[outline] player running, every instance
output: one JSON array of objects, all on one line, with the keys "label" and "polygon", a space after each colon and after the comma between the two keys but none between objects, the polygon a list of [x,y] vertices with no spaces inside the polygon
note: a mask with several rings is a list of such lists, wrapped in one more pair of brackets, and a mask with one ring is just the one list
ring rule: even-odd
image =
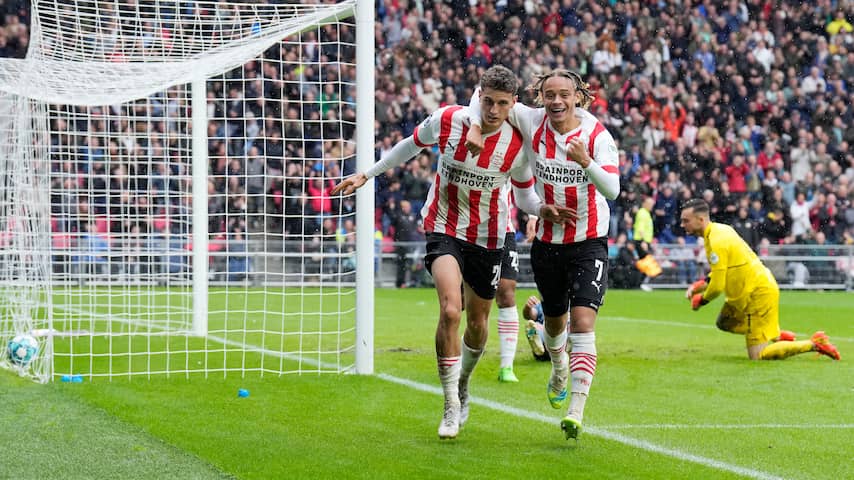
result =
[{"label": "player running", "polygon": [[[486,146],[478,155],[469,152],[464,143],[470,124],[468,109],[460,106],[442,107],[417,126],[413,134],[394,146],[389,155],[365,172],[350,176],[334,188],[333,193],[351,194],[369,179],[414,157],[422,148],[435,145],[439,152],[436,174],[421,213],[426,237],[425,266],[434,278],[440,309],[435,341],[439,376],[444,394],[444,413],[438,429],[440,439],[455,438],[469,415],[469,379],[483,351],[488,334],[488,316],[499,280],[508,219],[508,196],[511,182],[516,203],[526,211],[538,211],[541,203],[533,188],[534,180],[525,155],[521,133],[505,121],[515,101],[516,77],[508,68],[494,65],[481,78],[480,109]],[[464,285],[466,328],[461,342],[459,334],[463,292],[460,285]]]},{"label": "player running", "polygon": [[[568,438],[577,438],[581,430],[585,405],[596,368],[595,322],[607,288],[607,238],[610,212],[606,201],[619,195],[618,154],[613,138],[601,123],[584,108],[593,100],[587,85],[575,72],[557,69],[539,77],[531,87],[537,94],[536,101],[544,108],[531,108],[516,102],[509,116],[510,123],[519,127],[532,154],[537,193],[545,203],[541,211],[537,234],[531,250],[531,262],[536,283],[541,295],[545,320],[545,346],[553,363],[547,390],[548,399],[554,409],[565,407],[567,398],[567,381],[571,379],[569,407],[560,425]],[[479,148],[483,142],[476,127],[479,107],[476,93],[470,105],[474,121],[468,137],[470,147]],[[577,213],[577,221],[565,221],[557,214],[556,207]],[[569,316],[571,333],[567,334],[567,317]]]},{"label": "player running", "polygon": [[836,360],[840,360],[840,354],[823,331],[815,332],[809,341],[796,341],[793,333],[786,331],[781,332],[779,324],[779,288],[773,275],[747,244],[731,226],[710,221],[709,206],[703,199],[693,199],[684,203],[681,214],[681,225],[688,234],[703,237],[705,251],[711,271],[708,279],[700,280],[691,285],[685,293],[695,311],[724,292],[726,298],[717,320],[717,327],[721,330],[745,335],[748,357],[753,360],[783,359],[797,354],[814,351]]}]

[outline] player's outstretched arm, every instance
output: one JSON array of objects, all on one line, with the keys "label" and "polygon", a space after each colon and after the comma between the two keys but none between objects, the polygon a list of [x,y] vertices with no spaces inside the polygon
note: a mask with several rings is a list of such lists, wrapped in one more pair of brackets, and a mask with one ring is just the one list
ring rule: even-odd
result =
[{"label": "player's outstretched arm", "polygon": [[365,173],[360,172],[346,178],[334,187],[331,192],[332,195],[338,195],[339,193],[343,193],[343,195],[349,195],[353,193],[367,182],[368,178]]},{"label": "player's outstretched arm", "polygon": [[395,145],[385,158],[376,163],[364,173],[357,173],[346,178],[334,187],[330,194],[335,195],[342,193],[346,195],[351,194],[366,183],[368,179],[375,177],[381,173],[394,168],[402,164],[416,155],[423,147],[416,144],[414,136],[410,136]]}]

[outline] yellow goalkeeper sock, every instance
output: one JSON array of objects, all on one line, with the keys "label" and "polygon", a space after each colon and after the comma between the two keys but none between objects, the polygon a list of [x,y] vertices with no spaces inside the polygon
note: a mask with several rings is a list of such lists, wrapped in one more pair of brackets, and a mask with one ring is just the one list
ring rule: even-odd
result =
[{"label": "yellow goalkeeper sock", "polygon": [[760,360],[775,360],[784,359],[797,354],[809,352],[813,350],[813,342],[806,340],[802,341],[780,341],[768,344],[760,353]]}]

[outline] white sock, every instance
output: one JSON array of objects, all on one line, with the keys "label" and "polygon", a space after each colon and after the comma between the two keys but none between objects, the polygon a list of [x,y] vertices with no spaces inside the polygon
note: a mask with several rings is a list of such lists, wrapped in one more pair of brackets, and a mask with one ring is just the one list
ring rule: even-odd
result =
[{"label": "white sock", "polygon": [[543,329],[546,349],[549,353],[553,365],[558,366],[562,366],[565,358],[564,353],[566,349],[567,334],[565,330],[555,337],[551,337],[544,327]]},{"label": "white sock", "polygon": [[460,382],[467,382],[481,357],[483,353],[483,349],[473,349],[466,344],[464,339],[461,342],[462,348],[461,367],[459,375]]},{"label": "white sock", "polygon": [[459,402],[459,391],[458,387],[460,376],[461,367],[460,356],[453,357],[438,357],[438,370],[440,382],[441,382],[446,401]]},{"label": "white sock", "polygon": [[508,367],[512,368],[517,347],[519,324],[517,307],[513,307],[499,308],[498,317],[498,327],[500,346],[500,368],[504,368]]},{"label": "white sock", "polygon": [[597,365],[597,355],[594,332],[586,333],[573,333],[569,335],[571,345],[570,360],[571,394],[569,414],[581,419]]}]

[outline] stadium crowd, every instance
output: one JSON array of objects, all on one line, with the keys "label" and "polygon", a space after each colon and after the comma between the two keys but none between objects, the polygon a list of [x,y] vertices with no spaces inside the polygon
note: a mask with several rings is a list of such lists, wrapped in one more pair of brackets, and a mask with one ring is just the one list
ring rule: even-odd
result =
[{"label": "stadium crowd", "polygon": [[[611,238],[632,240],[634,217],[644,198],[652,197],[656,241],[664,244],[693,243],[678,226],[679,204],[699,196],[712,206],[712,220],[733,225],[756,250],[767,244],[854,244],[854,89],[854,2],[829,0],[813,2],[753,0],[653,2],[478,0],[378,0],[376,14],[376,157],[381,159],[397,141],[411,134],[417,123],[441,105],[467,103],[483,70],[496,63],[510,67],[521,79],[520,100],[529,103],[532,95],[524,89],[537,75],[554,68],[568,68],[581,74],[596,95],[591,110],[617,139],[620,156],[621,193],[612,205]],[[352,135],[346,126],[354,120],[352,86],[336,90],[329,81],[354,79],[354,71],[345,66],[320,72],[295,68],[285,60],[294,52],[266,52],[282,62],[251,62],[215,85],[210,104],[211,210],[210,231],[215,235],[254,230],[260,222],[288,236],[304,233],[352,238],[353,221],[349,218],[338,225],[325,215],[331,212],[353,213],[354,201],[330,198],[329,191],[336,180],[353,171],[354,162],[323,161],[327,158],[353,158],[353,145],[327,140]],[[407,209],[418,213],[432,177],[435,151],[426,150],[396,174],[376,177],[377,230],[396,241],[416,241],[423,238]],[[187,185],[161,180],[130,185],[126,178],[149,173],[143,167],[127,172],[114,162],[107,173],[102,163],[87,161],[54,164],[56,186],[89,188],[94,166],[105,183],[117,189],[187,189]],[[174,146],[130,136],[127,144],[90,144],[101,124],[92,121],[70,136],[52,138],[54,150],[77,148],[76,156],[109,156],[111,150],[156,155],[158,146],[167,151]],[[23,57],[28,44],[28,1],[5,2],[0,37],[0,56]],[[353,35],[353,31],[322,30],[320,36],[304,43],[303,52],[322,62],[336,59],[336,52],[323,41]],[[90,228],[127,233],[135,227],[147,232],[164,226],[120,223]],[[122,203],[122,195],[99,206],[92,197],[84,210],[101,211]],[[188,99],[165,99],[166,107],[186,108]],[[182,166],[153,162],[159,168],[182,174]],[[279,79],[284,86],[277,92],[269,86]],[[63,172],[83,178],[68,183]],[[252,175],[271,174],[267,182]],[[87,225],[54,227],[85,229]],[[525,225],[521,212],[516,225]]]}]

